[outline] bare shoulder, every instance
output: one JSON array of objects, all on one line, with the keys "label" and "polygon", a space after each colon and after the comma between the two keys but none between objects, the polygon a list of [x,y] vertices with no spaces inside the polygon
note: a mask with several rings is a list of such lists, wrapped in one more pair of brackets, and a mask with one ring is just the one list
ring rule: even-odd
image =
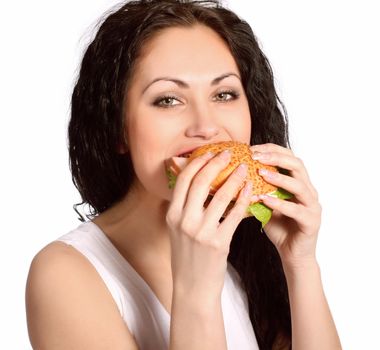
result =
[{"label": "bare shoulder", "polygon": [[83,255],[72,247],[62,242],[51,242],[35,255],[31,263],[26,286],[26,293],[25,297],[28,329],[30,341],[34,349],[95,349],[123,349],[138,350],[137,345],[132,335],[125,324],[111,295],[103,281],[95,269]]}]

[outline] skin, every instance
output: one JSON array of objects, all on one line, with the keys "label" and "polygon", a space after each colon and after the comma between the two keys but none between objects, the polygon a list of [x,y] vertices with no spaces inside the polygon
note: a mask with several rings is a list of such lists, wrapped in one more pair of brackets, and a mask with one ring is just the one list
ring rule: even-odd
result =
[{"label": "skin", "polygon": [[[129,86],[125,107],[126,133],[129,148],[120,150],[130,152],[136,175],[133,190],[119,203],[94,219],[129,261],[146,261],[145,269],[153,269],[153,274],[159,274],[161,269],[168,275],[173,287],[171,314],[171,349],[181,349],[192,344],[194,348],[210,348],[226,349],[224,330],[220,302],[230,243],[235,229],[245,215],[245,209],[250,201],[250,184],[240,193],[235,206],[223,222],[219,224],[219,219],[244,179],[244,170],[233,173],[216,194],[206,210],[202,208],[211,182],[228,163],[229,159],[218,156],[196,158],[178,175],[174,191],[168,189],[163,160],[177,154],[183,148],[221,141],[234,140],[250,143],[251,117],[237,66],[226,44],[209,28],[200,25],[189,28],[170,28],[159,33],[145,46]],[[315,253],[317,238],[321,220],[321,209],[316,191],[311,183],[303,162],[288,149],[270,143],[251,147],[261,162],[289,170],[289,175],[275,174],[262,174],[267,181],[294,194],[292,202],[266,197],[260,199],[274,210],[273,216],[264,231],[279,251],[287,278],[292,316],[293,349],[340,349],[339,339],[324,295]],[[165,80],[153,81],[160,77],[168,77],[186,82],[187,87]],[[227,73],[234,73],[214,85],[210,82]],[[165,94],[176,97],[161,99],[160,106],[152,104]],[[240,95],[234,98],[225,90],[233,90]],[[184,311],[184,299],[189,310]]]},{"label": "skin", "polygon": [[[109,226],[107,232],[118,246],[122,250],[129,256],[141,254],[157,254],[165,261],[170,260],[170,231],[165,218],[173,192],[168,187],[165,173],[164,160],[177,154],[181,149],[197,145],[227,140],[234,140],[249,143],[250,137],[251,121],[248,104],[243,87],[239,78],[240,74],[235,61],[228,48],[215,32],[206,27],[198,26],[191,29],[185,28],[171,28],[158,35],[145,46],[131,82],[127,95],[126,112],[126,134],[128,141],[128,151],[131,155],[136,177],[133,189],[125,199],[98,217],[93,222]],[[169,101],[173,106],[169,108],[153,106],[154,101],[165,94],[174,95],[179,99]],[[169,77],[186,82],[190,88],[179,87],[175,82],[161,80],[147,87],[154,80],[160,77]],[[237,74],[225,78],[213,87],[210,82],[226,73]],[[233,90],[240,94],[239,98],[234,100],[230,94],[220,95],[224,90]],[[134,248],[132,253],[128,249],[132,244]],[[150,218],[141,222],[141,217]],[[167,100],[160,104],[168,104]],[[127,233],[125,227],[129,228]]]}]

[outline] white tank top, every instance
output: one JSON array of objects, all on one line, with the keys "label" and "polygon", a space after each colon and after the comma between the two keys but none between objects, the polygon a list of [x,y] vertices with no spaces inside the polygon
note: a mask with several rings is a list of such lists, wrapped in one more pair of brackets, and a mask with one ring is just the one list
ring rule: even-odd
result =
[{"label": "white tank top", "polygon": [[[146,282],[119,252],[102,230],[92,220],[81,224],[75,229],[56,239],[72,246],[85,256],[95,268],[110,291],[124,321],[133,335],[140,350],[165,350],[169,349],[170,321],[170,316]],[[246,293],[241,288],[239,275],[228,261],[222,296],[222,307],[228,350],[259,350],[249,317]]]}]

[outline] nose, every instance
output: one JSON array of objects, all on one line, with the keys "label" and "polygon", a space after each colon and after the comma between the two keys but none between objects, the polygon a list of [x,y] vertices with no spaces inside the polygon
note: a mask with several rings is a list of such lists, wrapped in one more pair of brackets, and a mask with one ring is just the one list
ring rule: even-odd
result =
[{"label": "nose", "polygon": [[191,113],[189,117],[190,119],[189,125],[186,130],[186,137],[199,137],[205,139],[211,139],[218,135],[220,131],[220,126],[219,126],[215,117],[211,111],[205,106],[193,106],[191,109]]}]

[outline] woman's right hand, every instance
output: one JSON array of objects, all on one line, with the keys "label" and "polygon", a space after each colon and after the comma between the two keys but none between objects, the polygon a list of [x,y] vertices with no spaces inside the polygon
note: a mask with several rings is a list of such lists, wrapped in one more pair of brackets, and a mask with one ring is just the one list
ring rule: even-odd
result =
[{"label": "woman's right hand", "polygon": [[251,182],[247,182],[244,188],[240,191],[237,201],[222,223],[219,222],[225,210],[245,180],[246,174],[246,168],[241,172],[236,169],[214,195],[206,210],[203,206],[207,198],[211,184],[217,176],[228,164],[231,156],[222,152],[216,156],[210,155],[203,155],[192,160],[178,176],[166,217],[167,223],[171,230],[170,236],[172,254],[171,259],[173,282],[173,291],[178,292],[182,295],[194,295],[198,298],[201,297],[204,302],[221,295],[227,266],[227,259],[233,234],[239,223],[246,216],[246,209],[250,202],[252,186]]}]

